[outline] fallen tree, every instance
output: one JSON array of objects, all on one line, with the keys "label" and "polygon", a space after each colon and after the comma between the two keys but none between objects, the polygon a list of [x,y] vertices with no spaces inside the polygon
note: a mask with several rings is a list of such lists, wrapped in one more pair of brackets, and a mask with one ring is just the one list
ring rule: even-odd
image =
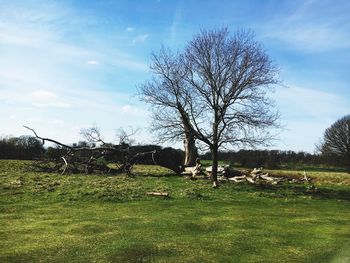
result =
[{"label": "fallen tree", "polygon": [[23,126],[28,130],[32,131],[36,138],[40,140],[44,145],[46,141],[52,143],[60,148],[60,156],[50,160],[40,160],[34,164],[34,169],[50,172],[60,172],[61,174],[70,173],[84,173],[88,174],[95,173],[100,173],[117,174],[124,173],[128,175],[132,175],[132,169],[135,164],[140,163],[145,163],[159,165],[169,169],[179,175],[182,170],[183,155],[180,151],[170,148],[162,148],[158,146],[151,147],[151,150],[139,152],[144,147],[132,146],[124,142],[117,144],[105,143],[100,137],[98,133],[94,140],[100,145],[88,146],[73,146],[65,144],[53,139],[39,136],[35,130],[27,126]]}]

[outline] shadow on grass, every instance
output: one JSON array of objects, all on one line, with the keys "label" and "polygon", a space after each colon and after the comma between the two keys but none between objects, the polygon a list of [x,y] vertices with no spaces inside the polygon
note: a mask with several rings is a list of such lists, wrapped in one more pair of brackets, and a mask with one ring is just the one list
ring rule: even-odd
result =
[{"label": "shadow on grass", "polygon": [[159,248],[153,245],[141,244],[135,244],[131,246],[118,251],[111,255],[111,256],[108,258],[114,262],[154,262],[154,258],[161,258],[163,259],[172,256],[174,256],[176,250],[172,250],[164,248]]},{"label": "shadow on grass", "polygon": [[182,177],[184,176],[180,174],[170,173],[163,174],[153,173],[138,173],[140,172],[136,173],[129,177]]},{"label": "shadow on grass", "polygon": [[292,185],[288,184],[278,185],[260,184],[253,187],[257,189],[275,193],[282,196],[310,196],[314,198],[323,199],[332,199],[345,200],[350,201],[350,189],[340,188],[316,187],[313,185],[306,185],[308,184],[300,185]]},{"label": "shadow on grass", "polygon": [[[284,167],[273,168],[276,170],[291,170],[300,171],[317,172],[347,172],[347,170],[346,168],[332,167],[326,167],[308,166],[282,166]],[[350,174],[349,175],[350,177]]]}]

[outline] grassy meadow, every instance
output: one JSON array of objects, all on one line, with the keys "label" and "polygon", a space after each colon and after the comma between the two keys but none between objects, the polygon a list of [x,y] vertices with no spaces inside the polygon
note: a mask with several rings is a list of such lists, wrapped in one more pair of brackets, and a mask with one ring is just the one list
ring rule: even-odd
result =
[{"label": "grassy meadow", "polygon": [[[134,177],[99,175],[63,175],[33,172],[27,169],[29,162],[0,160],[0,262],[350,262],[350,174],[337,172],[308,171],[307,174],[314,179],[315,188],[310,188],[308,184],[286,184],[277,186],[222,183],[218,189],[212,189],[209,180],[190,180],[185,177],[173,175],[170,171],[157,166],[138,165],[133,171],[138,175]],[[275,175],[286,174],[301,177],[302,171],[282,171],[274,170],[269,172]],[[145,194],[150,191],[168,192],[170,197],[156,197]]]}]

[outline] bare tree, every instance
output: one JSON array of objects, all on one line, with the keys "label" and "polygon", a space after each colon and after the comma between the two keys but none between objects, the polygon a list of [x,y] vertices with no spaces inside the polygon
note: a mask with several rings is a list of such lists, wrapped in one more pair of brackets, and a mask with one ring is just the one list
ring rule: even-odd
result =
[{"label": "bare tree", "polygon": [[121,127],[117,129],[116,134],[117,139],[119,143],[119,145],[131,145],[135,144],[136,140],[132,137],[134,136],[141,130],[137,129],[133,129],[132,127],[129,127],[127,130],[122,127]]},{"label": "bare tree", "polygon": [[139,87],[139,91],[142,100],[152,105],[152,116],[153,118],[152,131],[156,133],[158,138],[158,142],[162,143],[166,141],[173,141],[184,140],[185,155],[184,166],[193,166],[197,157],[197,150],[195,144],[195,138],[188,113],[189,109],[188,99],[190,90],[185,81],[186,70],[182,55],[173,55],[169,49],[162,48],[158,54],[152,54],[152,59],[151,70],[153,74],[153,79],[144,83]]},{"label": "bare tree", "polygon": [[326,155],[334,155],[344,160],[347,167],[349,174],[350,172],[350,115],[346,115],[337,121],[328,128],[324,132],[323,142],[318,147],[322,154]]},{"label": "bare tree", "polygon": [[210,147],[212,155],[212,174],[214,187],[217,181],[218,149],[225,144],[238,145],[247,145],[251,146],[268,144],[272,138],[267,129],[277,125],[278,112],[274,111],[274,102],[267,96],[273,85],[278,83],[278,70],[266,53],[259,42],[255,41],[253,34],[249,31],[237,31],[232,37],[227,28],[217,30],[203,31],[194,38],[188,45],[185,51],[185,57],[187,69],[186,81],[191,88],[192,92],[190,103],[190,114],[196,137]]},{"label": "bare tree", "polygon": [[104,145],[106,144],[104,141],[99,128],[97,126],[93,126],[89,128],[85,128],[81,129],[80,133],[83,138],[87,140],[90,144],[99,144]]},{"label": "bare tree", "polygon": [[[254,35],[249,31],[238,31],[231,36],[227,28],[215,30],[203,31],[197,35],[188,44],[183,53],[176,55],[172,55],[170,61],[176,61],[176,63],[159,63],[157,69],[164,77],[160,83],[154,81],[146,86],[151,92],[143,92],[146,101],[164,110],[165,107],[177,109],[181,116],[186,115],[185,119],[188,124],[187,128],[194,137],[209,147],[212,154],[212,174],[213,186],[217,185],[218,148],[227,145],[267,145],[273,138],[268,129],[272,127],[277,127],[278,112],[274,110],[274,103],[268,96],[272,86],[278,83],[278,70],[264,50],[261,44],[254,40]],[[174,86],[177,88],[173,92],[175,100],[169,100],[169,89],[171,92]],[[173,102],[179,102],[184,110],[182,114]],[[168,71],[173,72],[176,81],[172,78],[168,79]],[[158,118],[160,122],[164,123],[165,118]],[[175,129],[169,128],[167,132],[171,133]],[[155,93],[160,96],[151,96]]]}]

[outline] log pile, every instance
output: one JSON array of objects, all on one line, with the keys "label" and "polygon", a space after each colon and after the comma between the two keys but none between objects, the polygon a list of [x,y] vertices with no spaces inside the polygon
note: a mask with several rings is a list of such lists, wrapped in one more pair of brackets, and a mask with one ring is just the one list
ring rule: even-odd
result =
[{"label": "log pile", "polygon": [[[303,176],[274,175],[270,175],[269,173],[263,171],[263,168],[255,168],[250,171],[242,171],[233,169],[228,165],[218,165],[218,181],[227,181],[235,183],[247,182],[251,184],[255,184],[264,183],[274,185],[285,182],[294,183],[312,183],[312,178],[307,177],[305,170]],[[200,173],[193,167],[187,167],[186,170],[188,171],[187,174],[192,173],[192,177],[196,177],[195,176]],[[212,166],[205,168],[204,174],[207,174],[209,178],[212,170]],[[203,171],[199,172],[203,174]]]},{"label": "log pile", "polygon": [[265,183],[273,185],[276,185],[283,182],[296,183],[310,183],[312,182],[311,178],[307,177],[305,171],[303,177],[295,177],[281,175],[277,176],[273,176],[266,172],[264,172],[262,168],[255,168],[251,171],[249,171],[241,172],[241,176],[236,174],[233,176],[230,175],[230,171],[229,169],[226,173],[226,177],[225,175],[219,177],[219,180],[225,180],[236,183],[245,182],[247,182],[253,184]]}]

